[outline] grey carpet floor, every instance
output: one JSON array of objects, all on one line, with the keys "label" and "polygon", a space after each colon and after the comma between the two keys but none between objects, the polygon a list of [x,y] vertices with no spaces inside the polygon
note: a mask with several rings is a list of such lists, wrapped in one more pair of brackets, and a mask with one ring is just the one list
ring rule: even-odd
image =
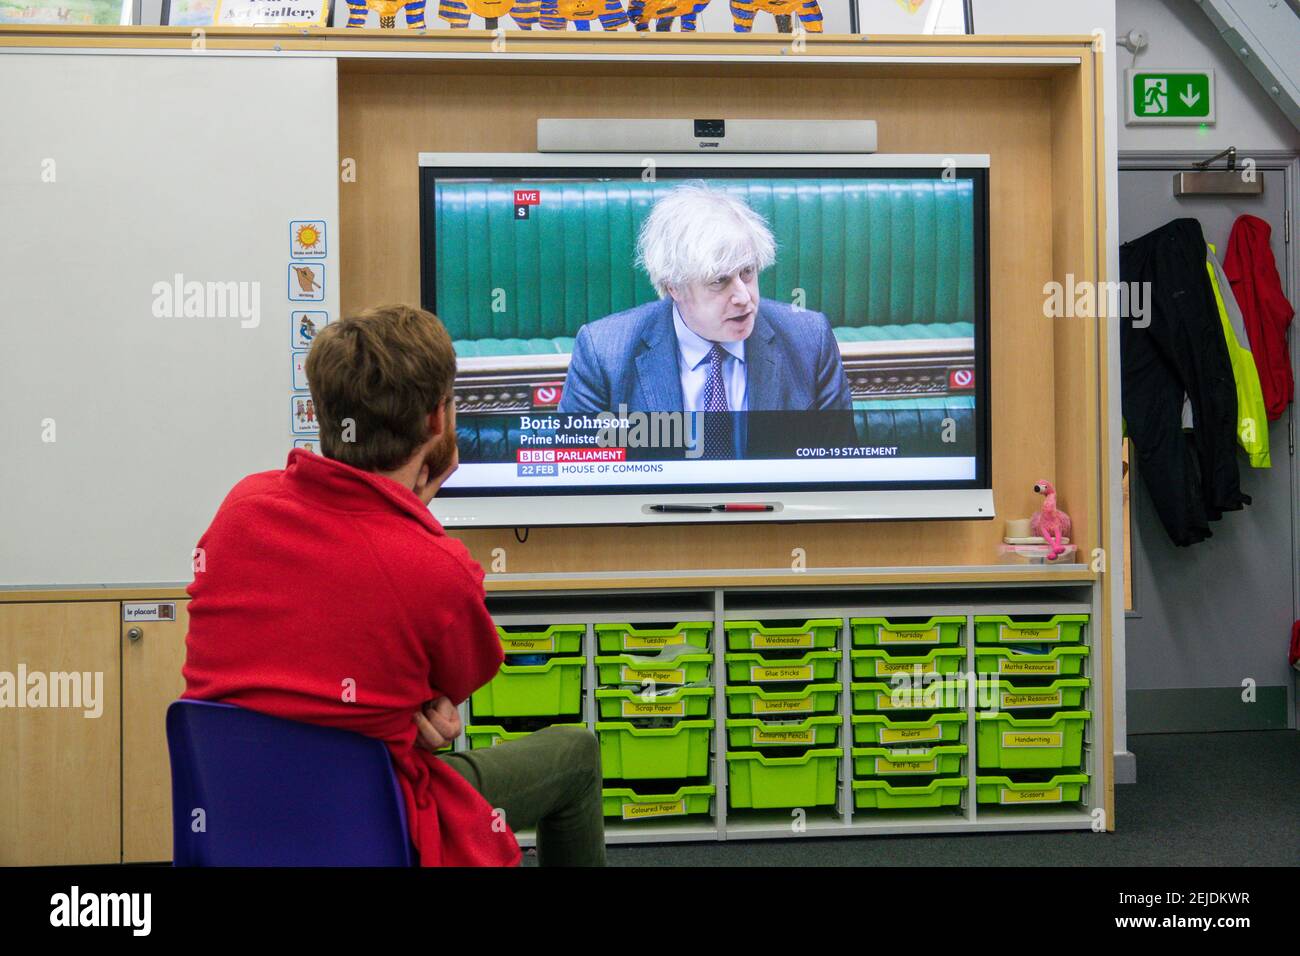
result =
[{"label": "grey carpet floor", "polygon": [[966,835],[953,837],[913,836],[791,839],[739,842],[611,846],[607,852],[610,866],[1053,866],[1294,866],[1300,863],[1300,733],[1293,731],[1131,736],[1128,743],[1137,760],[1138,783],[1116,787],[1116,833],[1080,832]]}]

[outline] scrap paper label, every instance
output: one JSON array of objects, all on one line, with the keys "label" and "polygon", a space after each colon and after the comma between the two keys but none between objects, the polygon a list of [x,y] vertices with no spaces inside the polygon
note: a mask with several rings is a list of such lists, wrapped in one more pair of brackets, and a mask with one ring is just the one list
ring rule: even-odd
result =
[{"label": "scrap paper label", "polygon": [[622,717],[654,717],[685,716],[685,701],[670,702],[650,701],[634,701],[624,700],[622,704]]}]

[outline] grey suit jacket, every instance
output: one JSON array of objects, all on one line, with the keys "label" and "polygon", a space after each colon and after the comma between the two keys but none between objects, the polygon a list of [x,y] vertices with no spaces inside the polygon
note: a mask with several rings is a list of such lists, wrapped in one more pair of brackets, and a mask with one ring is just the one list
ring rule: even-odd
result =
[{"label": "grey suit jacket", "polygon": [[[618,412],[621,404],[631,411],[684,411],[677,343],[672,317],[672,299],[666,298],[588,323],[578,331],[558,411],[578,413]],[[753,331],[744,344],[748,412],[851,409],[851,397],[839,350],[826,317],[820,313],[796,309],[778,302],[761,300]]]}]

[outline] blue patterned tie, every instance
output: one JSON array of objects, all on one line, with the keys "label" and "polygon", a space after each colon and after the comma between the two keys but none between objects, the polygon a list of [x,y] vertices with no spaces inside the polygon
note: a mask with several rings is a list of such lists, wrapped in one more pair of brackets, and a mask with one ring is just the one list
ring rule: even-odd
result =
[{"label": "blue patterned tie", "polygon": [[730,411],[727,400],[726,388],[722,376],[722,365],[727,354],[720,344],[714,343],[709,355],[709,369],[704,391],[704,409],[705,413],[703,458],[712,459],[734,459],[734,444]]}]

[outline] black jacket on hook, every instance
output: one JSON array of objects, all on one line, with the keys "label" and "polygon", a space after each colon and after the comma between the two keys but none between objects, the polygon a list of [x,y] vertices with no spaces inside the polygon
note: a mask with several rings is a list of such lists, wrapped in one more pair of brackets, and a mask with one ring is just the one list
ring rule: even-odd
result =
[{"label": "black jacket on hook", "polygon": [[[1122,317],[1120,323],[1122,370],[1122,410],[1140,471],[1161,522],[1175,544],[1186,547],[1211,536],[1208,522],[1251,502],[1240,490],[1236,450],[1237,402],[1233,374],[1207,268],[1207,249],[1199,221],[1182,217],[1120,247],[1120,269],[1122,282],[1151,282],[1146,318]],[[1190,400],[1194,429],[1185,433],[1181,424],[1184,395]]]}]

